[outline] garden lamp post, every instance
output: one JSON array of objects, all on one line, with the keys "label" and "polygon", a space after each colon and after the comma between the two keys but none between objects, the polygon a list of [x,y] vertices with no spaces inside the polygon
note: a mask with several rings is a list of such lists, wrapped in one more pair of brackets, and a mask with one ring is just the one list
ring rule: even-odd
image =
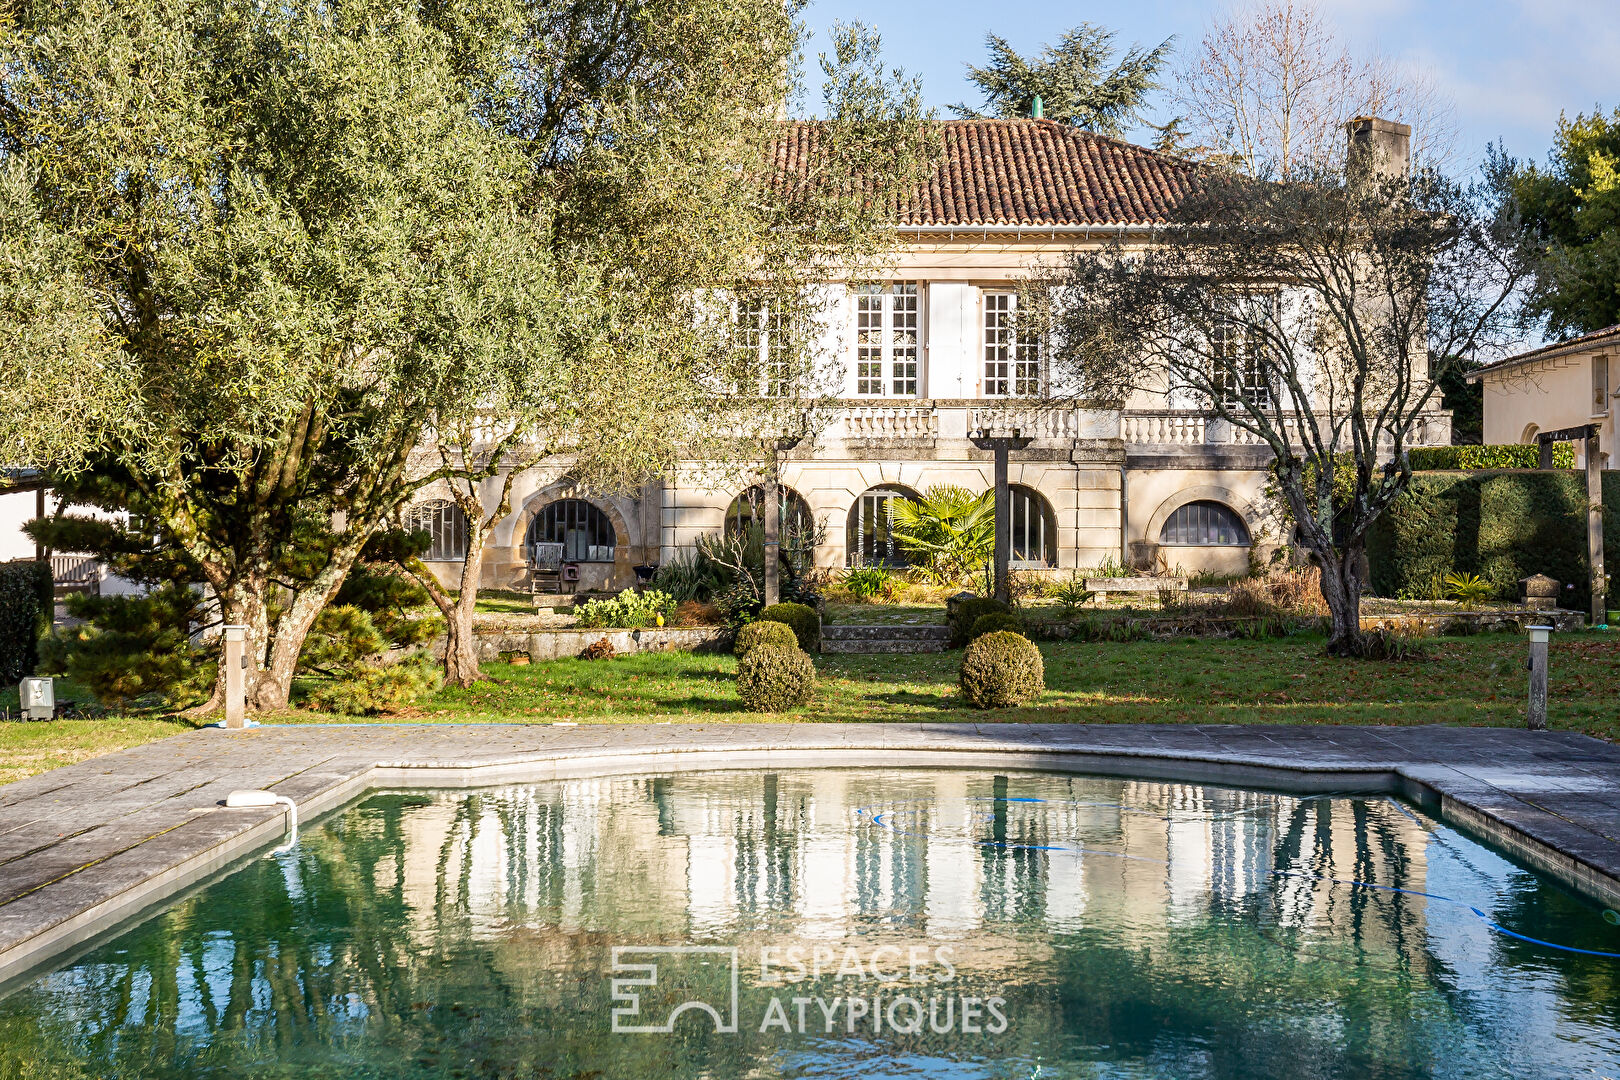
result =
[{"label": "garden lamp post", "polygon": [[996,435],[982,428],[968,432],[970,440],[977,449],[994,451],[995,457],[994,599],[1006,604],[1011,603],[1009,574],[1011,541],[1010,500],[1008,480],[1010,451],[1026,449],[1034,439],[1022,435],[1020,429],[1014,427],[1008,435]]},{"label": "garden lamp post", "polygon": [[1530,635],[1530,646],[1528,666],[1529,674],[1529,693],[1527,725],[1530,730],[1545,730],[1547,725],[1548,666],[1548,649],[1549,635],[1554,627],[1547,625],[1534,625],[1526,628]]},{"label": "garden lamp post", "polygon": [[767,608],[780,602],[780,572],[779,557],[781,524],[780,471],[783,455],[797,447],[802,440],[803,436],[784,436],[775,440],[770,465],[764,483],[765,497],[763,532],[764,588],[764,604]]}]

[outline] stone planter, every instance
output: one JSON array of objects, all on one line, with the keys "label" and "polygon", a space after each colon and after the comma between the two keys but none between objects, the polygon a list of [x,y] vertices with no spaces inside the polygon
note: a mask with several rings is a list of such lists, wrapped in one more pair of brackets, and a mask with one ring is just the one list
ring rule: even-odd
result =
[{"label": "stone planter", "polygon": [[1528,610],[1552,610],[1558,606],[1560,582],[1544,574],[1536,574],[1519,581],[1522,602]]}]

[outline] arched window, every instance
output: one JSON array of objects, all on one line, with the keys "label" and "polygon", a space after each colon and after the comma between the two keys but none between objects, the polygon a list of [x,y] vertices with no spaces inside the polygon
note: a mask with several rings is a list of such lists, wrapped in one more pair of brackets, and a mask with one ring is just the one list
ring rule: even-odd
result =
[{"label": "arched window", "polygon": [[1162,528],[1159,543],[1172,546],[1247,546],[1250,542],[1249,533],[1240,515],[1230,507],[1214,501],[1196,501],[1185,504],[1173,512]]},{"label": "arched window", "polygon": [[415,505],[407,508],[404,524],[405,530],[425,532],[431,536],[431,543],[423,558],[427,561],[461,562],[467,555],[467,521],[461,509],[453,501],[441,499]]},{"label": "arched window", "polygon": [[562,543],[563,559],[569,562],[613,562],[615,558],[616,534],[611,521],[603,511],[584,499],[564,499],[547,506],[534,517],[527,532],[527,548],[532,558],[535,545],[542,543]]},{"label": "arched window", "polygon": [[1046,499],[1033,489],[1020,485],[1009,485],[1011,547],[1010,564],[1021,569],[1056,566],[1057,543],[1055,515]]},{"label": "arched window", "polygon": [[[728,534],[738,531],[757,519],[763,524],[764,485],[754,485],[735,498],[728,508],[724,525]],[[806,500],[794,490],[779,485],[780,522],[784,533],[791,531],[806,534],[814,533],[814,517]]]},{"label": "arched window", "polygon": [[897,485],[882,485],[868,490],[858,497],[849,513],[846,536],[847,558],[850,565],[879,564],[894,567],[909,566],[909,560],[892,535],[892,507],[895,500],[915,498],[914,493]]}]

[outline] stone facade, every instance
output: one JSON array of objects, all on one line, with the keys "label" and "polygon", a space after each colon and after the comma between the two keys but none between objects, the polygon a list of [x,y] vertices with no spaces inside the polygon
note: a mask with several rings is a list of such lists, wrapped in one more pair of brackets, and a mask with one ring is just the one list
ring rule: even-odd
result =
[{"label": "stone facade", "polygon": [[[993,457],[969,442],[970,430],[1015,426],[1034,441],[1012,455],[1009,479],[1049,525],[1038,564],[1058,573],[1113,561],[1170,571],[1240,573],[1288,539],[1269,515],[1265,498],[1270,451],[1169,389],[1139,391],[1117,411],[1033,407],[1026,398],[997,397],[1008,385],[990,364],[995,314],[1005,311],[1033,269],[1117,240],[1145,246],[1194,175],[1189,163],[1046,121],[984,121],[944,125],[953,156],[906,214],[885,277],[905,295],[905,332],[915,340],[904,379],[886,367],[875,380],[859,371],[860,299],[842,281],[823,287],[821,357],[843,371],[842,409],[827,428],[788,456],[781,477],[826,531],[815,561],[826,569],[849,565],[846,528],[863,495],[881,486],[913,494],[943,483],[983,492],[993,486]],[[709,485],[703,463],[693,462],[679,476],[624,495],[586,497],[611,523],[616,540],[613,560],[579,564],[581,589],[632,585],[635,565],[664,563],[690,550],[699,536],[722,529],[728,508],[747,484]],[[565,462],[519,481],[514,514],[498,528],[486,567],[485,585],[510,586],[522,576],[529,523],[548,505],[569,496]],[[1409,130],[1369,119],[1349,133],[1398,168]],[[1449,443],[1450,414],[1435,412],[1419,443]],[[1220,542],[1186,543],[1211,521],[1218,521]],[[906,396],[864,395],[862,390],[890,391],[904,385]],[[1178,509],[1195,502],[1197,529]]]}]

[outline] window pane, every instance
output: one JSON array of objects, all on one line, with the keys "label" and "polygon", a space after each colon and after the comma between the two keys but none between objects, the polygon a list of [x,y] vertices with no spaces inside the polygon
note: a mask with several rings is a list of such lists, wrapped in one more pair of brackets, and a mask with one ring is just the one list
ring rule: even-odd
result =
[{"label": "window pane", "polygon": [[918,389],[918,352],[920,341],[920,296],[917,282],[903,282],[887,286],[862,286],[856,290],[856,393],[865,396],[916,396]]},{"label": "window pane", "polygon": [[563,559],[574,562],[613,562],[616,554],[616,535],[611,522],[603,512],[585,500],[567,499],[549,505],[536,516],[529,529],[528,542],[531,553],[536,543],[557,543],[563,545]]},{"label": "window pane", "polygon": [[437,500],[410,508],[406,513],[405,527],[411,531],[427,532],[431,538],[430,546],[423,557],[427,561],[460,561],[465,558],[467,542],[466,520],[459,507],[449,500]]},{"label": "window pane", "polygon": [[902,283],[893,287],[890,294],[891,304],[890,340],[891,344],[891,393],[895,396],[909,397],[918,394],[919,296],[916,283]]},{"label": "window pane", "polygon": [[985,396],[1035,396],[1041,393],[1041,359],[1038,339],[1031,333],[1019,330],[1016,317],[1016,293],[985,293],[984,297],[985,325],[984,347],[985,357],[983,392]]},{"label": "window pane", "polygon": [[1250,541],[1246,526],[1235,510],[1223,504],[1207,501],[1199,501],[1183,505],[1172,514],[1161,530],[1160,543],[1173,546],[1247,546]]},{"label": "window pane", "polygon": [[1045,499],[1033,490],[1019,485],[1010,485],[1009,490],[1010,542],[1010,559],[1012,563],[1025,566],[1052,566],[1056,564],[1056,538],[1055,519],[1050,513]]}]

